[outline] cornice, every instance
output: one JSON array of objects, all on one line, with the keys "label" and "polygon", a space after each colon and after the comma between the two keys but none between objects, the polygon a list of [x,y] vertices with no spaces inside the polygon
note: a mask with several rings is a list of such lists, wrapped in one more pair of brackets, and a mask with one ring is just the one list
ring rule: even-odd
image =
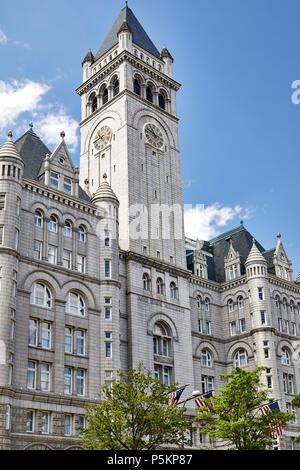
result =
[{"label": "cornice", "polygon": [[99,83],[104,79],[119,66],[122,62],[127,61],[141,71],[148,74],[149,76],[158,81],[169,88],[173,89],[177,92],[181,86],[181,84],[154,68],[150,65],[145,63],[129,52],[127,51],[123,51],[109,63],[100,70],[90,77],[75,90],[80,96],[84,93],[88,92],[92,88]]},{"label": "cornice", "polygon": [[299,287],[293,282],[284,280],[273,275],[270,275],[268,276],[270,284],[276,285],[277,286],[291,291],[296,293],[300,294],[300,285]]},{"label": "cornice", "polygon": [[177,266],[158,259],[147,256],[142,255],[132,251],[122,251],[121,256],[125,261],[134,261],[147,266],[152,267],[158,270],[166,271],[175,276],[185,277],[183,278],[189,279],[190,273],[187,269],[177,267]]},{"label": "cornice", "polygon": [[[28,191],[38,193],[38,194],[47,198],[66,205],[73,208],[81,211],[86,212],[94,216],[98,216],[99,217],[104,216],[104,209],[102,212],[101,209],[94,205],[72,196],[68,196],[67,194],[51,189],[47,186],[41,184],[29,179],[23,178],[23,188]],[[103,212],[103,214],[100,213]]]}]

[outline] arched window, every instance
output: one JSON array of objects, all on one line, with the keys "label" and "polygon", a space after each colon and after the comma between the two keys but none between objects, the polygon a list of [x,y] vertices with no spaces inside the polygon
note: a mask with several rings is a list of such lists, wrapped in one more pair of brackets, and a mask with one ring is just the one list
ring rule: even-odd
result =
[{"label": "arched window", "polygon": [[201,309],[201,296],[199,295],[197,295],[196,300],[196,304],[198,309]]},{"label": "arched window", "polygon": [[74,315],[85,316],[85,303],[83,299],[78,293],[74,292],[69,292],[67,299],[66,309],[66,313],[72,314]]},{"label": "arched window", "polygon": [[283,309],[286,313],[287,309],[287,301],[285,297],[283,300]]},{"label": "arched window", "polygon": [[295,302],[291,301],[290,306],[290,312],[293,313],[294,313],[294,303]]},{"label": "arched window", "polygon": [[228,309],[228,311],[229,313],[234,311],[234,304],[232,299],[229,299],[227,303]]},{"label": "arched window", "polygon": [[95,112],[97,109],[98,105],[97,100],[97,96],[95,95],[94,94],[91,100],[92,108],[92,112]]},{"label": "arched window", "polygon": [[153,91],[151,86],[147,86],[146,91],[146,98],[149,102],[153,103]]},{"label": "arched window", "polygon": [[72,225],[69,221],[65,221],[65,223],[63,233],[64,236],[67,237],[71,238],[72,236]]},{"label": "arched window", "polygon": [[84,243],[86,242],[86,230],[84,226],[79,226],[78,233],[78,241],[80,241]]},{"label": "arched window", "polygon": [[108,102],[108,89],[105,85],[102,89],[102,104],[104,104]]},{"label": "arched window", "polygon": [[177,287],[175,282],[171,282],[170,285],[170,297],[174,299],[177,298]]},{"label": "arched window", "polygon": [[52,215],[50,218],[49,225],[49,231],[54,232],[52,233],[57,233],[58,223],[57,219],[56,217]]},{"label": "arched window", "polygon": [[164,110],[165,110],[165,106],[166,102],[165,99],[165,95],[163,93],[159,93],[158,99],[159,107]]},{"label": "arched window", "polygon": [[286,348],[282,348],[281,353],[282,351],[282,357],[281,361],[283,365],[290,365],[291,363],[290,355],[287,349]]},{"label": "arched window", "polygon": [[45,285],[42,283],[37,282],[35,283],[34,283],[32,288],[31,293],[30,303],[41,307],[52,308],[52,297],[50,289]]},{"label": "arched window", "polygon": [[162,296],[163,292],[163,280],[161,278],[157,278],[156,283],[157,290],[157,294],[161,294]]},{"label": "arched window", "polygon": [[141,96],[141,80],[139,78],[135,78],[134,81],[133,85],[134,91],[137,95]]},{"label": "arched window", "polygon": [[155,355],[159,355],[167,357],[169,357],[171,352],[170,348],[171,344],[171,338],[167,329],[162,323],[157,323],[154,325],[153,334],[153,352]]},{"label": "arched window", "polygon": [[113,82],[113,96],[116,96],[119,92],[119,80],[116,78]]},{"label": "arched window", "polygon": [[234,366],[236,367],[240,367],[244,366],[248,364],[248,357],[247,353],[245,349],[239,349],[236,353],[234,357]]},{"label": "arched window", "polygon": [[212,367],[212,360],[210,352],[207,349],[203,349],[201,352],[201,366],[208,367]]},{"label": "arched window", "polygon": [[280,310],[280,299],[278,295],[277,294],[275,301],[277,310]]},{"label": "arched window", "polygon": [[205,305],[205,311],[209,312],[210,310],[210,302],[208,298],[206,298],[204,303]]},{"label": "arched window", "polygon": [[44,226],[43,225],[43,216],[41,211],[37,210],[35,212],[35,216],[34,220],[35,226],[40,227]]},{"label": "arched window", "polygon": [[150,278],[148,274],[146,273],[144,273],[143,276],[143,289],[149,291],[150,289]]},{"label": "arched window", "polygon": [[238,305],[238,309],[242,309],[244,306],[244,300],[242,296],[239,296],[237,300]]}]

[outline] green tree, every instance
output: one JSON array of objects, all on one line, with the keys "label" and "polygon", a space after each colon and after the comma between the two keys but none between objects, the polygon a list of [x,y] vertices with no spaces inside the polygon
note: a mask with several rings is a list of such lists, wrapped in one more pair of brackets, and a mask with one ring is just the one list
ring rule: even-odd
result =
[{"label": "green tree", "polygon": [[[295,396],[291,403],[293,403],[291,404],[298,408],[300,407],[300,394],[296,395],[298,396]],[[300,434],[295,440],[295,442],[300,443]]]},{"label": "green tree", "polygon": [[140,364],[138,370],[130,369],[127,374],[120,371],[118,380],[111,388],[102,387],[100,395],[100,404],[90,405],[86,411],[86,428],[81,430],[82,447],[87,450],[133,450],[156,449],[163,444],[171,444],[182,447],[190,442],[187,431],[191,426],[191,421],[186,419],[184,415],[185,408],[173,405],[167,406],[168,393],[175,390],[177,385],[168,386],[153,378],[151,372],[147,370]]},{"label": "green tree", "polygon": [[261,407],[269,402],[268,391],[261,386],[260,379],[260,372],[266,368],[260,367],[250,373],[240,368],[234,369],[230,374],[219,377],[225,381],[225,385],[211,401],[213,407],[208,408],[202,407],[199,414],[195,419],[200,425],[200,432],[216,439],[222,439],[230,448],[240,450],[263,450],[274,443],[271,434],[271,425],[279,424],[283,428],[289,420],[293,418],[295,414],[280,412],[274,412],[264,415],[260,412]]}]

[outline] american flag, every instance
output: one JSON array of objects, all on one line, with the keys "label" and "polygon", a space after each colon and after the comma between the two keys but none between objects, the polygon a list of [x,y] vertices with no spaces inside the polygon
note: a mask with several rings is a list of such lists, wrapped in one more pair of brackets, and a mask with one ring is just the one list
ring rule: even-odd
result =
[{"label": "american flag", "polygon": [[197,407],[205,407],[205,409],[200,412],[210,411],[213,409],[213,405],[211,401],[208,403],[204,402],[203,399],[208,399],[212,397],[213,397],[213,392],[211,391],[207,393],[198,398],[195,399],[195,404],[196,402]]},{"label": "american flag", "polygon": [[170,406],[174,404],[177,404],[179,400],[182,393],[186,387],[187,386],[183,386],[170,394],[168,398],[168,406]]},{"label": "american flag", "polygon": [[[271,436],[275,439],[280,436],[282,436],[282,428],[279,421],[278,423],[275,417],[270,423]],[[279,412],[280,410],[278,403],[279,402],[272,402],[268,404],[263,406],[260,410],[263,415],[267,415],[273,412]]]}]

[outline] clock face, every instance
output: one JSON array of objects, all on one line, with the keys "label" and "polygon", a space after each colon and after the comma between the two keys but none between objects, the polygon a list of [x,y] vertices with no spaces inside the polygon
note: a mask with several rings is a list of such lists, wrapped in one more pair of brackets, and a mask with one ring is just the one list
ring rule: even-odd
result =
[{"label": "clock face", "polygon": [[94,141],[94,145],[96,149],[97,150],[101,150],[105,148],[110,142],[112,137],[112,129],[108,126],[104,126],[99,130],[97,132]]},{"label": "clock face", "polygon": [[144,132],[147,142],[154,147],[158,148],[162,148],[164,142],[162,133],[156,125],[149,123],[144,126]]}]

